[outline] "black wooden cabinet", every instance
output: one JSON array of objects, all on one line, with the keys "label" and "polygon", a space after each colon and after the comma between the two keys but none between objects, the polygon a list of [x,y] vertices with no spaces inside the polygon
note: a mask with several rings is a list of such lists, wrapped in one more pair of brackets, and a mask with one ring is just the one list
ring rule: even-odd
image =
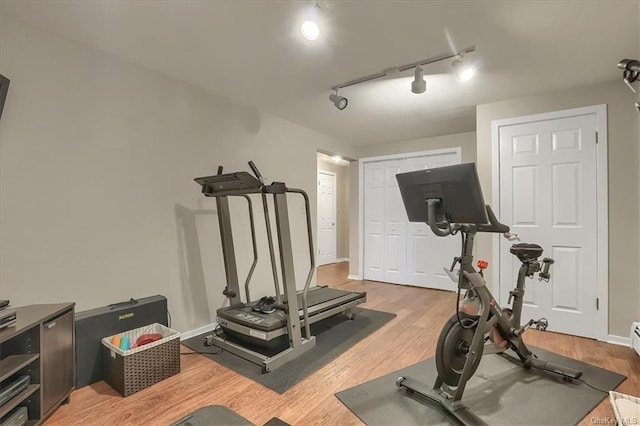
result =
[{"label": "black wooden cabinet", "polygon": [[74,375],[75,334],[74,327],[74,303],[56,304],[33,305],[17,308],[17,323],[0,331],[0,382],[5,385],[24,375],[31,377],[29,386],[10,400],[0,406],[0,419],[4,420],[16,407],[23,406],[27,408],[29,419],[28,424],[40,424],[48,417],[63,403],[68,401],[75,380]]}]

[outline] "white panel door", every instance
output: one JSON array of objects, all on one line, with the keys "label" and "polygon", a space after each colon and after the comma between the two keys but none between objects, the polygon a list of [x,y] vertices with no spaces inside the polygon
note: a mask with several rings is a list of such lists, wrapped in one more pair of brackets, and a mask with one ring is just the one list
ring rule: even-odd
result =
[{"label": "white panel door", "polygon": [[[551,279],[549,283],[527,280],[525,303],[522,314],[523,322],[544,317],[549,320],[549,330],[588,337],[597,337],[597,281],[596,130],[596,114],[499,127],[500,150],[500,219],[519,236],[520,242],[538,243],[544,250],[543,257],[552,257],[555,261],[551,268]],[[506,305],[509,291],[514,287],[520,261],[509,253],[510,243],[500,238],[500,301]]]},{"label": "white panel door", "polygon": [[[457,290],[457,285],[443,272],[443,267],[449,267],[454,257],[460,255],[461,249],[460,236],[439,237],[435,235],[427,224],[408,222],[407,267],[407,283],[413,285],[424,287],[453,291]],[[444,153],[446,154],[411,158],[406,161],[405,171],[421,170],[461,163],[458,153]]]},{"label": "white panel door", "polygon": [[385,184],[384,195],[384,243],[385,247],[384,256],[384,281],[392,283],[403,284],[407,284],[406,271],[406,260],[407,228],[408,220],[400,192],[396,177],[402,170],[406,160],[384,161]]},{"label": "white panel door", "polygon": [[364,222],[364,278],[377,281],[384,281],[384,256],[385,252],[384,243],[385,234],[384,229],[384,218],[385,204],[384,200],[385,176],[384,163],[364,163],[364,203],[365,207]]},{"label": "white panel door", "polygon": [[319,170],[318,175],[318,265],[322,265],[336,262],[336,175]]}]

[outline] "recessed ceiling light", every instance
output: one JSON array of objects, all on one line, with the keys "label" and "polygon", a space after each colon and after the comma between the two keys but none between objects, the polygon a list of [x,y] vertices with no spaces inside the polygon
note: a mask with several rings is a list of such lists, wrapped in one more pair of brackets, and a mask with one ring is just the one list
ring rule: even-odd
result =
[{"label": "recessed ceiling light", "polygon": [[311,21],[305,21],[301,27],[301,31],[304,37],[308,40],[312,41],[317,40],[320,34],[320,31],[318,26],[315,22]]}]

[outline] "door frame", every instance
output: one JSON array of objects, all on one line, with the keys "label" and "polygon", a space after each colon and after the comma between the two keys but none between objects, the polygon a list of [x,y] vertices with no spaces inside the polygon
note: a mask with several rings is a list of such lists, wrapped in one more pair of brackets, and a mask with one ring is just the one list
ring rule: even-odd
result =
[{"label": "door frame", "polygon": [[358,276],[351,275],[347,278],[362,280],[364,276],[364,163],[396,160],[433,155],[450,154],[456,154],[460,163],[462,160],[462,151],[461,147],[448,148],[388,155],[362,158],[358,159],[358,248]]},{"label": "door frame", "polygon": [[[608,232],[608,171],[607,148],[608,141],[607,124],[607,104],[586,107],[569,109],[491,121],[492,138],[492,207],[500,218],[500,172],[499,133],[501,127],[586,115],[595,115],[597,136],[596,141],[596,193],[597,237],[598,245],[596,253],[597,261],[596,289],[600,307],[597,311],[597,324],[596,336],[599,341],[608,341],[609,329],[608,313],[609,309],[608,295],[609,285],[608,279],[609,273],[608,253],[609,249]],[[492,251],[493,261],[495,265],[492,286],[501,295],[500,286],[500,235],[494,234],[492,240]]]},{"label": "door frame", "polygon": [[[333,210],[335,223],[334,227],[335,239],[335,243],[334,252],[335,256],[333,262],[323,263],[321,265],[318,258],[318,266],[322,266],[328,264],[334,263],[338,260],[337,251],[338,242],[337,227],[337,174],[333,172],[319,168],[317,170],[317,175],[318,181],[321,173],[323,174],[332,176],[333,180],[333,188],[334,192],[333,203]],[[318,217],[316,233],[317,232],[318,238],[320,234],[320,222],[318,212],[316,212]],[[318,243],[318,257],[319,259],[319,241]],[[319,211],[319,205],[316,200],[317,207]],[[319,199],[319,193],[318,196]]]}]

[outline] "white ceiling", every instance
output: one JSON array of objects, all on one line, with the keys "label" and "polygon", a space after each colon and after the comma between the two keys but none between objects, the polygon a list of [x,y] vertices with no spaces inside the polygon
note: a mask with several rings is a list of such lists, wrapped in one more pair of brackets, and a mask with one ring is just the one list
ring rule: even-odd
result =
[{"label": "white ceiling", "polygon": [[[46,30],[100,49],[133,62],[273,114],[357,146],[475,130],[475,105],[536,93],[620,78],[616,65],[620,59],[639,53],[639,1],[323,1],[320,41],[311,43],[303,39],[298,30],[310,3],[305,1],[165,1],[71,0],[25,1],[1,0],[1,12]],[[349,108],[339,112],[328,100],[331,85],[475,44],[481,71],[470,84],[458,83],[450,72],[447,62],[426,66],[427,93],[418,96],[410,93],[411,71],[389,78],[346,88],[339,93],[349,98]]]}]

